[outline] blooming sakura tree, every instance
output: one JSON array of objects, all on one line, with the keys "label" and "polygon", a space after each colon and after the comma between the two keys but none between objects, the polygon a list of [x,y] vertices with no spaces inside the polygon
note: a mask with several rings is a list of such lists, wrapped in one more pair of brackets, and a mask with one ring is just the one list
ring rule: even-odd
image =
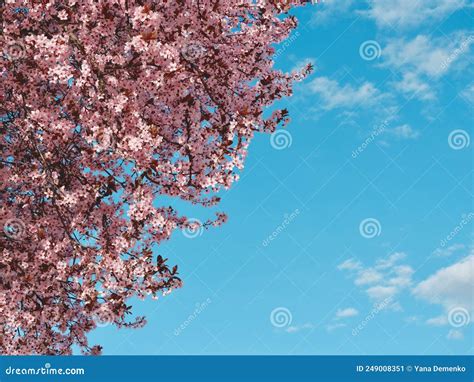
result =
[{"label": "blooming sakura tree", "polygon": [[152,247],[170,238],[174,229],[199,229],[222,224],[226,218],[221,212],[213,219],[200,223],[181,215],[171,206],[160,207],[153,203],[167,195],[204,206],[214,206],[220,201],[215,192],[231,187],[243,165],[250,141],[256,132],[270,133],[288,122],[287,110],[274,111],[267,119],[262,115],[265,108],[281,97],[290,95],[292,81],[302,79],[311,69],[310,65],[298,73],[285,74],[273,68],[274,44],[283,41],[296,25],[296,19],[284,14],[296,1],[176,0],[62,0],[22,1],[0,0],[0,228],[0,352],[4,354],[71,354],[74,344],[87,354],[100,354],[101,346],[88,345],[87,333],[105,323],[134,328],[145,325],[145,317],[133,317],[128,298],[165,295],[181,285],[176,266],[170,267],[165,259],[154,254]]}]

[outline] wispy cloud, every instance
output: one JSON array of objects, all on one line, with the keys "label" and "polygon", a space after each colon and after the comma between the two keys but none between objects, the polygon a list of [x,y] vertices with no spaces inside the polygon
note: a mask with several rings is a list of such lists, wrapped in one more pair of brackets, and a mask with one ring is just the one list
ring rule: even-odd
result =
[{"label": "wispy cloud", "polygon": [[374,19],[378,26],[403,29],[418,26],[443,19],[451,13],[464,7],[468,4],[466,0],[424,0],[420,1],[406,0],[369,0],[370,9],[364,13],[371,18]]},{"label": "wispy cloud", "polygon": [[347,324],[343,323],[331,323],[326,326],[326,330],[329,332],[331,332],[337,329],[339,329],[347,326]]},{"label": "wispy cloud", "polygon": [[465,337],[461,329],[471,323],[471,317],[474,312],[474,292],[472,288],[472,281],[474,277],[474,254],[471,254],[457,262],[449,266],[440,269],[432,275],[427,278],[416,285],[412,292],[417,297],[433,304],[438,304],[442,306],[444,311],[441,315],[428,319],[425,323],[430,326],[436,326],[440,327],[449,325],[453,327],[447,334],[446,338],[449,340],[460,340]]},{"label": "wispy cloud", "polygon": [[387,45],[383,48],[383,60],[382,67],[386,67],[393,71],[399,72],[401,76],[399,80],[392,82],[392,86],[398,91],[408,95],[416,97],[423,100],[430,100],[436,98],[436,93],[432,86],[432,82],[444,75],[468,52],[471,45],[474,41],[474,37],[465,31],[458,31],[448,36],[436,38],[426,35],[419,35],[412,39],[399,38],[390,40]]},{"label": "wispy cloud", "polygon": [[353,307],[344,308],[338,309],[335,315],[329,322],[326,326],[326,330],[329,332],[346,327],[347,323],[346,322],[350,319],[359,315],[359,311]]},{"label": "wispy cloud", "polygon": [[[363,288],[368,297],[377,302],[384,300],[391,301],[389,307],[393,310],[401,310],[400,303],[395,299],[403,291],[409,291],[415,297],[433,304],[437,304],[443,306],[443,314],[425,320],[426,325],[438,327],[450,325],[459,328],[470,323],[470,317],[474,312],[474,292],[472,288],[472,281],[474,277],[474,254],[472,248],[471,253],[466,257],[451,265],[440,269],[424,280],[414,284],[413,277],[414,271],[411,266],[399,263],[405,258],[405,254],[401,252],[394,253],[387,257],[377,260],[374,265],[366,267],[359,261],[350,258],[338,266],[339,270],[350,272],[355,284]],[[451,331],[447,339],[462,339],[462,332],[458,333]],[[465,248],[465,246],[459,246],[458,248]],[[337,313],[345,311],[341,310]]]},{"label": "wispy cloud", "polygon": [[474,253],[451,265],[440,269],[435,273],[423,281],[417,284],[412,293],[417,297],[425,300],[433,304],[439,304],[443,306],[446,311],[455,307],[461,307],[471,312],[474,310],[474,304],[472,282],[474,275]]},{"label": "wispy cloud", "polygon": [[433,100],[436,98],[436,94],[429,84],[423,80],[421,80],[417,74],[413,73],[404,73],[401,80],[392,83],[393,87],[398,91],[411,97],[416,96],[416,98],[423,100]]},{"label": "wispy cloud", "polygon": [[410,266],[403,264],[399,264],[400,260],[404,259],[406,255],[401,252],[396,252],[384,258],[378,259],[373,266],[365,267],[359,262],[353,259],[347,260],[338,266],[338,269],[351,272],[351,276],[354,280],[354,284],[364,288],[367,295],[376,302],[388,299],[394,302],[389,306],[393,309],[400,309],[399,303],[394,300],[395,296],[399,294],[404,289],[408,288],[412,283],[412,275],[414,272]]},{"label": "wispy cloud", "polygon": [[352,259],[347,259],[336,267],[340,270],[358,270],[362,269],[362,263],[359,261]]},{"label": "wispy cloud", "polygon": [[435,317],[426,320],[426,324],[432,326],[444,326],[448,324],[448,320],[446,315],[443,315]]},{"label": "wispy cloud", "polygon": [[451,329],[448,333],[446,338],[449,340],[460,340],[464,338],[464,335],[462,331],[454,329]]},{"label": "wispy cloud", "polygon": [[471,44],[474,42],[471,35],[464,31],[459,31],[450,35],[437,38],[433,38],[427,35],[419,35],[410,40],[402,39],[395,39],[390,41],[383,50],[383,56],[386,64],[391,67],[409,71],[433,77],[439,77],[446,73],[456,60],[460,58],[462,54],[467,52]]},{"label": "wispy cloud", "polygon": [[412,140],[417,138],[420,136],[420,132],[414,129],[408,124],[404,124],[391,129],[387,129],[386,132],[391,135],[400,140]]},{"label": "wispy cloud", "polygon": [[384,270],[392,267],[400,260],[404,259],[406,256],[406,254],[402,252],[396,252],[386,257],[376,260],[376,263],[375,268]]},{"label": "wispy cloud", "polygon": [[464,89],[460,94],[464,99],[474,105],[474,82],[473,82]]},{"label": "wispy cloud", "polygon": [[377,269],[370,268],[366,268],[368,269],[364,269],[360,270],[360,271],[355,279],[354,283],[357,285],[363,285],[372,284],[381,281],[383,278],[383,274],[376,270]]},{"label": "wispy cloud", "polygon": [[465,245],[461,244],[454,244],[448,247],[438,248],[433,252],[433,255],[440,257],[448,257],[453,255],[454,253],[459,251],[465,248]]},{"label": "wispy cloud", "polygon": [[299,332],[303,330],[309,330],[314,328],[314,325],[310,323],[306,323],[302,325],[298,325],[290,326],[284,330],[288,333],[295,333]]},{"label": "wispy cloud", "polygon": [[384,96],[373,84],[367,81],[358,86],[353,86],[350,84],[341,85],[338,81],[325,77],[318,77],[309,83],[308,88],[311,93],[320,97],[320,104],[323,109],[328,110],[339,108],[350,108],[358,106],[367,107],[381,101]]},{"label": "wispy cloud", "polygon": [[326,0],[318,4],[318,8],[316,8],[314,13],[312,17],[311,24],[314,26],[318,26],[322,24],[329,24],[331,21],[339,19],[339,17],[348,13],[352,9],[355,4],[355,0]]},{"label": "wispy cloud", "polygon": [[349,308],[341,309],[339,309],[336,313],[336,318],[344,318],[357,316],[359,313],[357,309],[350,307]]}]

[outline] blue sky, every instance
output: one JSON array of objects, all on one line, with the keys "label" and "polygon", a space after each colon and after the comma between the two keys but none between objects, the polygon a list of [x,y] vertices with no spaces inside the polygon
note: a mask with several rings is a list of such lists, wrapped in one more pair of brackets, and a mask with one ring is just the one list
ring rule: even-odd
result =
[{"label": "blue sky", "polygon": [[[301,24],[285,46],[280,46],[275,65],[289,71],[311,61],[317,66],[313,75],[295,87],[294,97],[280,102],[290,110],[292,120],[287,132],[255,137],[241,180],[229,191],[221,194],[223,200],[218,209],[227,212],[230,220],[222,227],[200,232],[191,239],[179,231],[156,251],[179,265],[184,287],[157,301],[134,301],[135,313],[147,315],[149,325],[136,331],[104,326],[90,335],[91,343],[102,343],[105,354],[473,354],[474,283],[473,220],[473,168],[472,135],[474,96],[473,67],[473,8],[464,0],[399,1],[340,1],[328,1],[294,11]],[[181,210],[201,220],[215,211],[203,211],[181,204]]]}]

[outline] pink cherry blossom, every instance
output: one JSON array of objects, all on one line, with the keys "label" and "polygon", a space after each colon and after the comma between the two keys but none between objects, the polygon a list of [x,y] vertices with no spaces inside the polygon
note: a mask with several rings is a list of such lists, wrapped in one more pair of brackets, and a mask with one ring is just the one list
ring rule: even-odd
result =
[{"label": "pink cherry blossom", "polygon": [[[249,144],[256,132],[269,133],[288,122],[287,110],[278,110],[266,119],[262,112],[276,100],[291,95],[291,83],[310,72],[310,65],[300,73],[286,74],[273,68],[274,45],[284,40],[297,25],[296,18],[284,14],[296,1],[177,0],[173,1],[129,0],[28,1],[0,0],[2,32],[0,39],[0,251],[0,352],[12,354],[71,354],[73,344],[88,354],[99,354],[102,347],[89,345],[86,335],[92,330],[105,324],[134,328],[145,325],[145,317],[133,317],[129,298],[165,295],[182,285],[176,267],[167,266],[167,259],[152,253],[152,247],[170,238],[173,231],[190,227],[190,217],[183,216],[173,206],[157,207],[152,203],[161,196],[172,196],[205,207],[218,205],[217,191],[232,186],[243,166]],[[227,219],[224,213],[218,213],[216,218],[200,223],[203,228],[220,225]]]}]

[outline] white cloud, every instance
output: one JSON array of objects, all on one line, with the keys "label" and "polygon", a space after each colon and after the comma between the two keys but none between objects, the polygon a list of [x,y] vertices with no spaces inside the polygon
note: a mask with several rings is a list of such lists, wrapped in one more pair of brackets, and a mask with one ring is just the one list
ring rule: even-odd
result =
[{"label": "white cloud", "polygon": [[347,325],[343,323],[337,323],[333,324],[328,324],[326,327],[327,331],[329,331],[330,332],[340,328],[346,327]]},{"label": "white cloud", "polygon": [[453,12],[466,6],[467,0],[375,0],[368,1],[372,9],[367,12],[368,16],[374,19],[379,26],[386,27],[397,27],[406,28],[414,26],[417,27],[421,24],[441,20]]},{"label": "white cloud", "polygon": [[356,316],[359,314],[358,310],[354,308],[350,307],[349,308],[341,309],[339,309],[336,313],[336,317],[339,318],[344,318]]},{"label": "white cloud", "polygon": [[340,270],[358,270],[362,268],[361,266],[361,262],[353,259],[349,259],[338,265],[337,269],[338,268]]},{"label": "white cloud", "polygon": [[422,100],[432,100],[436,98],[436,94],[435,93],[428,84],[420,79],[417,74],[413,73],[404,73],[401,81],[395,82],[392,84],[396,90],[409,96],[415,96]]},{"label": "white cloud", "polygon": [[415,315],[411,315],[413,316],[409,316],[404,319],[405,322],[409,324],[418,323],[420,321],[420,317]]},{"label": "white cloud", "polygon": [[402,252],[396,252],[385,258],[377,259],[375,268],[380,269],[387,269],[393,267],[396,262],[405,258],[406,254]]},{"label": "white cloud", "polygon": [[358,310],[352,307],[342,309],[338,309],[335,316],[329,323],[326,327],[327,331],[331,332],[337,329],[342,328],[347,326],[347,324],[342,322],[341,321],[348,318],[357,316],[360,312]]},{"label": "white cloud", "polygon": [[394,286],[398,288],[402,288],[410,286],[412,282],[412,277],[414,270],[410,266],[404,265],[395,266],[392,273],[393,277],[389,278],[387,284]]},{"label": "white cloud", "polygon": [[474,104],[474,82],[469,85],[461,92],[461,96],[469,102],[473,104]]},{"label": "white cloud", "polygon": [[465,248],[465,245],[461,244],[454,244],[450,246],[445,248],[438,248],[432,253],[436,256],[441,257],[447,257],[452,255],[456,252]]},{"label": "white cloud", "polygon": [[[350,272],[356,284],[364,288],[367,295],[377,303],[384,300],[389,302],[385,307],[395,310],[402,310],[397,297],[402,291],[410,290],[413,296],[433,304],[437,304],[443,306],[443,314],[428,319],[424,322],[430,326],[446,326],[451,322],[453,313],[466,311],[467,323],[474,312],[474,254],[472,248],[470,254],[452,265],[440,269],[424,280],[413,286],[413,277],[414,271],[412,267],[406,264],[399,264],[405,257],[404,253],[395,253],[387,257],[377,260],[373,266],[367,268],[361,263],[352,259],[347,260],[338,266],[338,269]],[[376,281],[365,284],[359,281],[366,275],[377,271],[382,277]],[[462,332],[458,330],[448,333],[448,339],[462,339]]]},{"label": "white cloud", "polygon": [[440,316],[434,317],[427,320],[426,319],[426,324],[430,325],[431,326],[444,326],[448,324],[448,320],[446,315],[442,315]]},{"label": "white cloud", "polygon": [[393,296],[397,293],[397,289],[393,286],[388,286],[376,285],[378,286],[374,286],[367,289],[367,294],[372,298],[376,300],[381,300]]},{"label": "white cloud", "polygon": [[460,340],[464,338],[464,337],[463,333],[459,330],[451,329],[448,333],[446,338],[450,340]]},{"label": "white cloud", "polygon": [[413,269],[409,266],[404,264],[399,264],[400,260],[404,259],[406,255],[401,252],[396,252],[384,258],[378,259],[372,267],[365,267],[359,262],[352,259],[347,260],[338,266],[338,270],[343,270],[350,271],[354,280],[354,284],[366,288],[365,291],[369,297],[377,302],[384,300],[391,301],[390,309],[401,309],[395,298],[401,291],[411,286],[412,282]]},{"label": "white cloud", "polygon": [[405,94],[413,96],[423,100],[430,100],[436,98],[436,94],[430,85],[435,80],[446,74],[453,66],[458,61],[468,52],[471,44],[474,43],[474,37],[465,31],[457,31],[448,36],[435,38],[425,35],[419,35],[412,39],[408,40],[401,38],[391,40],[383,49],[382,55],[383,59],[382,67],[387,67],[400,73],[402,78],[400,80],[392,82],[392,86],[397,90]]},{"label": "white cloud", "polygon": [[354,0],[325,0],[317,5],[317,6],[312,17],[311,23],[318,25],[327,23],[339,16],[348,12],[351,8],[354,3]]},{"label": "white cloud", "polygon": [[419,35],[411,40],[397,39],[390,41],[383,50],[383,56],[387,65],[396,68],[406,68],[418,74],[424,74],[433,77],[438,77],[446,73],[452,64],[461,57],[462,53],[466,53],[473,42],[473,38],[465,32],[457,32],[449,36],[445,36],[434,39],[426,35]]},{"label": "white cloud", "polygon": [[360,271],[354,282],[357,285],[363,285],[372,284],[380,281],[383,279],[383,275],[379,272],[372,268],[368,268]]},{"label": "white cloud", "polygon": [[314,328],[314,325],[310,323],[305,323],[305,324],[297,326],[290,326],[284,330],[288,333],[295,333],[304,330],[309,330]]},{"label": "white cloud", "polygon": [[468,310],[472,312],[474,309],[474,293],[473,289],[474,271],[474,255],[469,255],[456,263],[448,267],[442,268],[425,280],[419,283],[413,290],[413,294],[417,297],[434,304],[440,304],[447,310],[457,306]]},{"label": "white cloud", "polygon": [[391,129],[388,129],[387,132],[392,135],[399,139],[415,139],[419,137],[420,133],[416,130],[413,129],[410,125],[406,124],[395,127],[395,128]]},{"label": "white cloud", "polygon": [[347,84],[342,86],[335,80],[330,79],[327,77],[317,77],[307,85],[310,92],[319,96],[321,100],[321,108],[328,110],[343,107],[369,106],[381,100],[383,96],[377,88],[370,82],[365,82],[357,87]]}]

